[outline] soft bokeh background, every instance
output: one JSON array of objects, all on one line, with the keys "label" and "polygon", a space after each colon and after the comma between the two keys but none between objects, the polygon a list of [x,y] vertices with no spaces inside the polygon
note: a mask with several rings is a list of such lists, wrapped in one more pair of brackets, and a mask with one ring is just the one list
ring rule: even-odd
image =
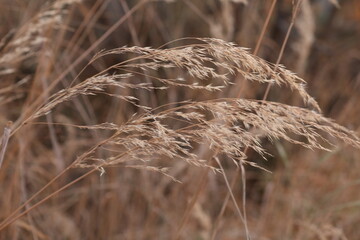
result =
[{"label": "soft bokeh background", "polygon": [[[48,86],[97,41],[103,40],[63,78],[57,89],[68,86],[94,54],[100,50],[133,45],[158,47],[173,40],[186,37],[212,37],[230,41],[254,51],[273,0],[226,0],[128,1],[122,0],[89,0],[77,3],[67,2],[56,15],[42,16],[43,22],[32,23],[30,19],[49,8],[49,1],[33,0],[0,0],[0,49],[2,55],[18,51],[6,45],[19,33],[33,26],[28,42],[19,51],[17,58],[0,64],[1,89],[16,84],[20,86],[11,91],[2,90],[0,125],[2,129],[9,120],[15,122],[20,115]],[[180,232],[179,239],[211,239],[217,217],[228,191],[222,175],[207,172],[203,169],[176,160],[169,162],[159,160],[158,164],[171,167],[169,173],[183,183],[177,183],[159,173],[142,170],[122,168],[106,169],[106,174],[100,177],[96,172],[77,183],[20,219],[0,233],[1,239],[175,239],[187,209],[192,205],[191,212]],[[251,167],[246,168],[246,192],[248,224],[252,239],[358,239],[360,235],[360,196],[359,151],[341,144],[332,152],[311,151],[282,141],[269,142],[264,140],[263,144],[272,155],[266,161],[250,151],[249,158],[272,173]],[[284,52],[281,63],[307,81],[309,93],[318,101],[324,115],[357,132],[360,125],[360,1],[303,0]],[[58,125],[26,125],[10,140],[5,158],[0,170],[0,219],[4,219],[26,199],[48,182],[87,148],[100,140],[102,134]],[[78,97],[60,106],[41,121],[89,125],[107,121],[122,124],[138,109],[104,96]],[[176,101],[224,97],[263,98],[266,86],[247,82],[238,76],[229,88],[213,94],[174,88],[165,93],[160,91],[138,91],[134,93],[142,104],[153,107]],[[257,56],[272,62],[276,62],[297,1],[277,0]],[[230,200],[214,239],[245,239],[245,229]],[[272,87],[268,99],[292,105],[302,106],[301,99],[291,91]],[[80,80],[122,59],[118,56],[97,62],[79,76]],[[50,188],[42,197],[84,173],[82,169],[72,169],[68,174]],[[234,191],[238,204],[242,206],[242,184],[239,178]],[[237,170],[234,164],[225,162],[224,167],[230,180]],[[168,44],[172,46],[181,45],[186,40]],[[210,157],[199,149],[199,153],[203,158]],[[110,35],[103,35],[115,25]],[[44,37],[47,41],[40,41],[37,37]],[[126,15],[124,23],[118,23]],[[192,207],[194,196],[196,201]]]}]

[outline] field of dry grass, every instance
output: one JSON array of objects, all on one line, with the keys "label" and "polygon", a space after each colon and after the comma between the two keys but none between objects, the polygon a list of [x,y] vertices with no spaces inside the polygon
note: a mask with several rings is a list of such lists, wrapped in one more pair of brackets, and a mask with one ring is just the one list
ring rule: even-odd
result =
[{"label": "field of dry grass", "polygon": [[127,239],[225,239],[265,240],[269,239],[340,240],[360,239],[360,176],[359,172],[360,124],[360,3],[356,0],[137,0],[132,1],[120,0],[0,0],[0,126],[1,130],[0,165],[0,239],[70,240]]}]

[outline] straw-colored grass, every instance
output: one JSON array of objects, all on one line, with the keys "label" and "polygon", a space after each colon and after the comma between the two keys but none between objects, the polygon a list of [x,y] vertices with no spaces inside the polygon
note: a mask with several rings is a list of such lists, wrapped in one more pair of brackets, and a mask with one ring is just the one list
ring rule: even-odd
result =
[{"label": "straw-colored grass", "polygon": [[[312,69],[310,63],[317,53],[312,48],[316,42],[314,6],[307,0],[284,3],[261,4],[256,1],[222,1],[211,3],[184,1],[175,3],[146,1],[95,1],[91,4],[72,0],[57,0],[39,7],[28,3],[28,14],[15,29],[0,29],[3,37],[0,43],[0,91],[3,131],[0,153],[0,237],[6,239],[277,239],[283,237],[291,239],[346,239],[357,234],[350,226],[360,219],[355,216],[347,217],[339,212],[358,206],[355,195],[338,193],[358,184],[354,171],[356,151],[360,146],[359,136],[344,119],[340,119],[343,126],[328,117],[329,95],[321,90],[332,84],[313,82],[307,87],[307,68],[317,73],[320,80],[330,76],[320,65]],[[276,20],[270,21],[273,16],[281,17],[281,11],[289,11],[289,26],[279,35],[286,39],[273,50],[274,41],[266,40],[266,31],[277,30]],[[190,30],[181,30],[171,17],[161,19],[173,10],[181,20]],[[253,17],[238,29],[235,23],[240,16],[231,11],[232,6],[242,12],[241,18]],[[351,64],[359,57],[344,55],[349,68],[343,75],[353,79]],[[10,12],[26,8],[15,4],[3,18],[11,19]],[[289,61],[289,66],[301,73],[303,78],[279,63]],[[168,25],[173,22],[172,36],[166,39]],[[234,41],[255,47],[255,51],[237,45]],[[328,61],[326,69],[339,70]],[[357,110],[347,106],[345,115]],[[189,34],[194,26],[200,31],[196,34]],[[316,193],[311,184],[319,188],[323,194]],[[352,166],[342,163],[347,159],[354,162]],[[267,54],[259,54],[262,43]],[[123,11],[121,16],[116,15],[116,7]],[[197,24],[188,25],[198,16]],[[241,41],[234,36],[249,37]],[[203,35],[204,27],[205,23],[209,30]],[[128,36],[136,45],[126,42]],[[163,37],[153,35],[157,30]],[[236,180],[241,175],[241,182]]]}]

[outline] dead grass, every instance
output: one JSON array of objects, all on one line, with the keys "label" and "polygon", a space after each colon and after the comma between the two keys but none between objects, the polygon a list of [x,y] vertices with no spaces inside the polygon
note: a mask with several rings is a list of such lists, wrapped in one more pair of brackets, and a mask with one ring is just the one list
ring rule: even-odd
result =
[{"label": "dead grass", "polygon": [[[0,119],[4,130],[1,142],[0,163],[1,201],[0,208],[0,237],[6,239],[315,239],[353,239],[359,232],[353,227],[359,220],[353,210],[358,206],[358,196],[353,190],[358,184],[356,149],[360,147],[360,140],[355,131],[358,124],[355,106],[358,71],[359,51],[353,38],[341,38],[335,31],[316,29],[320,21],[338,21],[342,25],[344,13],[329,2],[322,7],[308,1],[277,1],[261,4],[257,1],[225,1],[193,2],[141,1],[131,4],[125,1],[100,1],[88,2],[60,0],[31,11],[33,5],[22,6],[15,2],[10,11],[1,18],[12,19],[10,12],[29,9],[27,17],[0,30],[3,37],[0,43],[1,109],[3,113]],[[331,17],[316,20],[314,12],[326,14],[329,8],[337,13]],[[324,51],[335,55],[340,52],[339,60],[324,58]],[[231,41],[256,49],[254,54]],[[304,78],[285,68],[280,61],[300,73]],[[347,49],[331,47],[346,41]],[[354,25],[346,25],[346,31],[352,31]],[[336,118],[343,126],[324,116]],[[344,93],[355,97],[344,100]],[[247,20],[237,26],[240,18]],[[283,20],[288,23],[284,29]]]}]

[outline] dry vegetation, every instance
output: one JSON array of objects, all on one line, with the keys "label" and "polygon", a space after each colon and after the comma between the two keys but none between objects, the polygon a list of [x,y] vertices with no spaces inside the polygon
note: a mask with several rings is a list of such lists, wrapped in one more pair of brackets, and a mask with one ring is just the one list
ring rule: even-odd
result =
[{"label": "dry vegetation", "polygon": [[359,190],[358,156],[360,145],[358,134],[360,63],[360,5],[358,1],[301,0],[197,1],[150,1],[100,0],[14,1],[0,0],[0,106],[1,110],[0,125],[3,130],[0,153],[0,239],[265,239],[358,239],[360,235]]}]

